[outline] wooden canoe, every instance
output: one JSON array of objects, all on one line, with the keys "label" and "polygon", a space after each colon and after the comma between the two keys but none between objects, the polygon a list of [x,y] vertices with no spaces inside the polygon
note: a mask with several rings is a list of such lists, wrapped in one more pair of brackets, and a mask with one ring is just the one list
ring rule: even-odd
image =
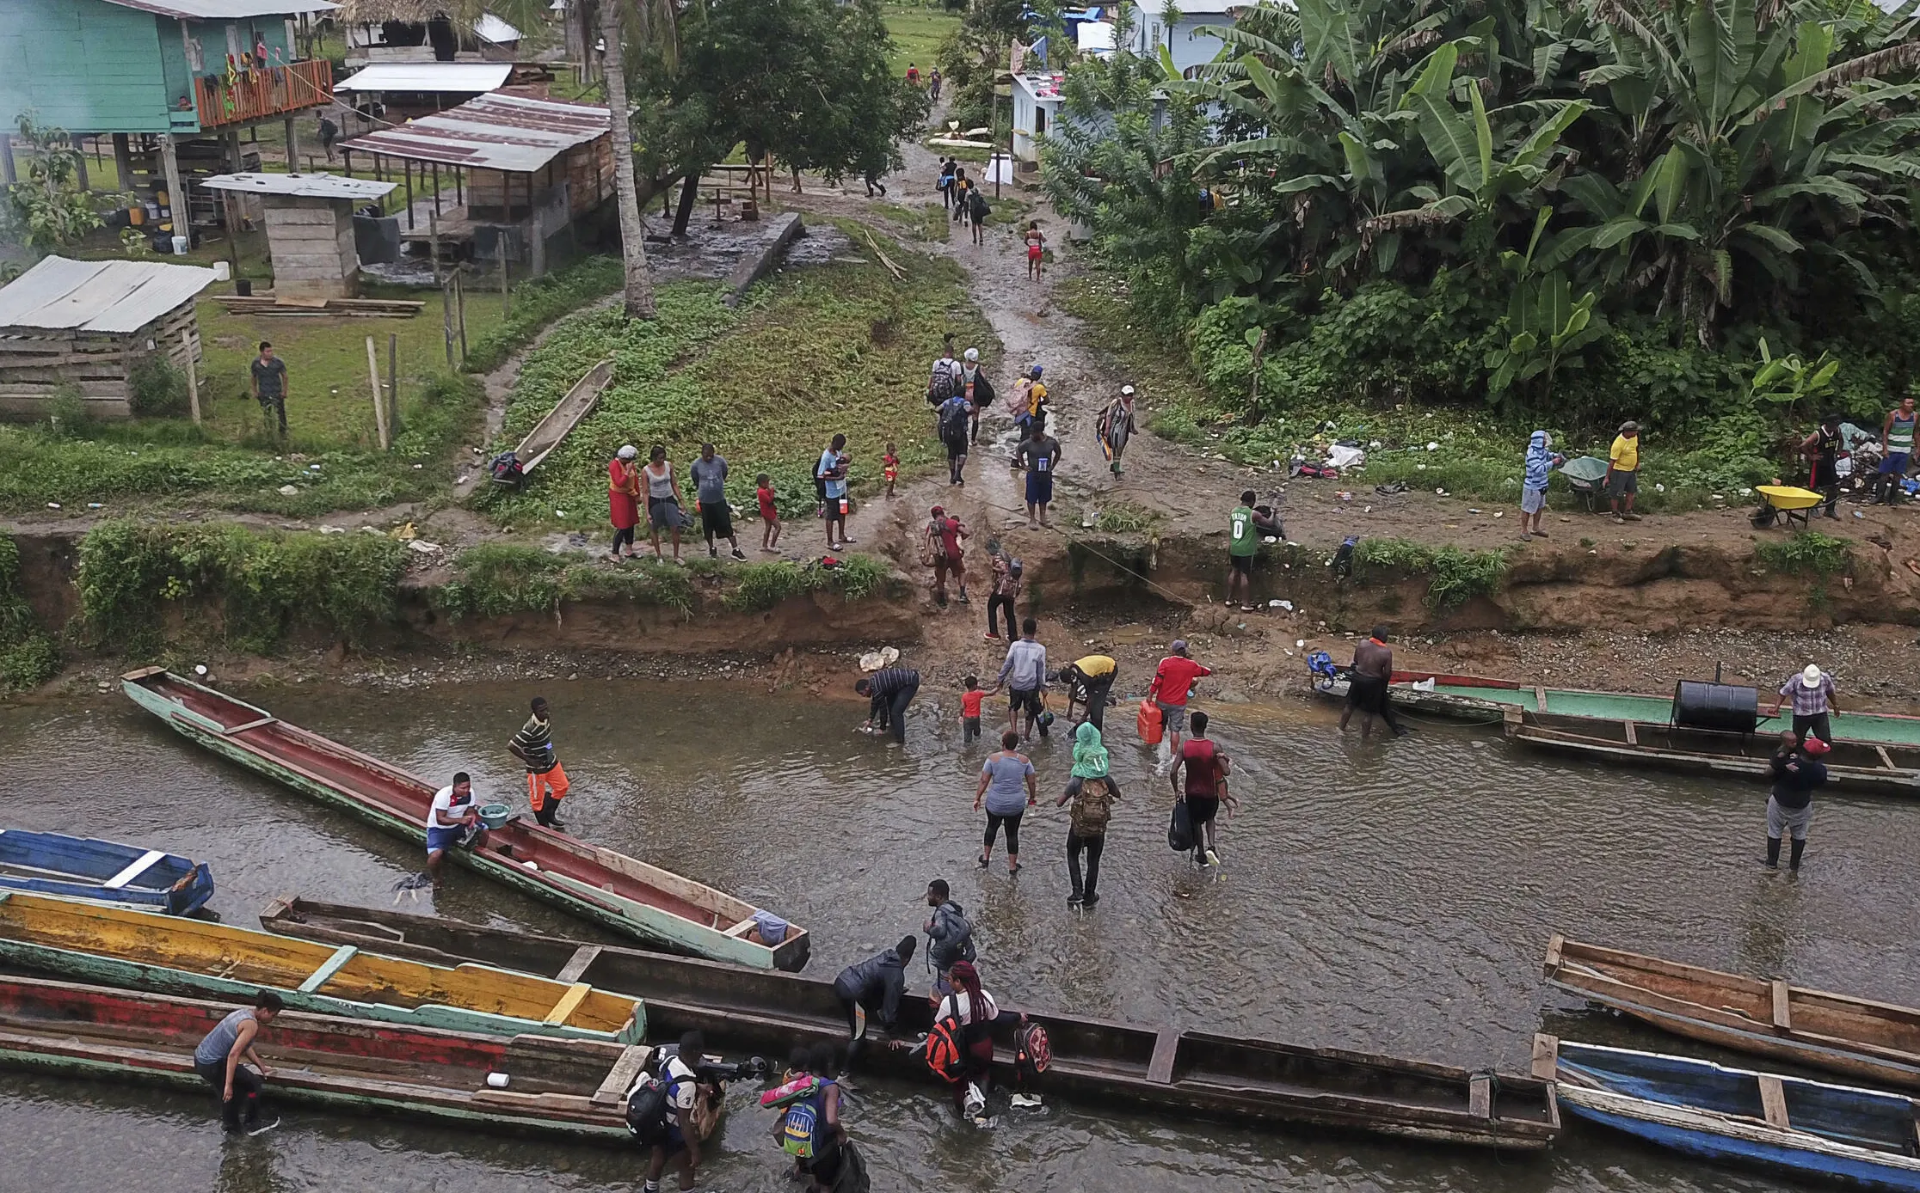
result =
[{"label": "wooden canoe", "polygon": [[[517,818],[487,835],[482,849],[447,851],[453,862],[621,933],[667,949],[753,967],[799,970],[807,960],[811,940],[803,928],[789,923],[778,943],[763,944],[755,907],[728,894],[619,853]],[[158,668],[144,668],[123,676],[125,694],[185,737],[234,762],[395,835],[425,844],[425,821],[437,786],[419,777],[275,718],[272,714]]]},{"label": "wooden canoe", "polygon": [[1724,1066],[1698,1059],[1564,1041],[1543,1035],[1535,1038],[1535,1075],[1553,1077],[1570,1114],[1694,1156],[1840,1180],[1859,1187],[1920,1193],[1920,1156],[1916,1156],[1918,1103],[1900,1095]]},{"label": "wooden canoe", "polygon": [[209,867],[159,850],[55,833],[0,830],[0,888],[51,894],[118,903],[173,915],[188,915],[202,908],[215,890]]},{"label": "wooden canoe", "polygon": [[[1054,1062],[1040,1082],[1046,1091],[1097,1105],[1124,1103],[1158,1113],[1266,1124],[1288,1122],[1461,1144],[1517,1149],[1545,1148],[1561,1127],[1551,1083],[1386,1057],[1029,1011],[1049,1032]],[[732,1050],[783,1056],[796,1043],[847,1043],[847,1018],[829,980],[745,969],[698,960],[471,925],[390,911],[315,903],[289,896],[268,905],[261,922],[276,932],[444,964],[465,960],[516,966],[561,980],[587,981],[644,1000],[657,1039],[695,1028]],[[909,1080],[936,1083],[921,1060],[877,1045],[862,1052],[861,1067]],[[932,1008],[925,997],[907,995],[893,1037],[913,1040],[931,1027]],[[996,1068],[1005,1079],[1013,1078],[1012,1027],[1002,1026],[997,1039]]]},{"label": "wooden canoe", "polygon": [[[1743,734],[1672,726],[1666,722],[1622,721],[1614,722],[1536,714],[1510,707],[1504,713],[1503,731],[1509,740],[1532,749],[1579,756],[1610,765],[1659,768],[1683,773],[1771,781],[1770,757],[1778,745],[1777,734]],[[1843,739],[1835,742],[1825,759],[1829,788],[1902,796],[1920,795],[1920,748],[1871,744]]]},{"label": "wooden canoe", "polygon": [[[483,1036],[286,1011],[260,1032],[257,1049],[270,1068],[266,1099],[291,1100],[365,1114],[401,1114],[496,1132],[559,1134],[619,1145],[631,1142],[624,1118],[625,1094],[651,1053],[642,1045],[530,1035]],[[206,1107],[208,1088],[193,1070],[193,1051],[205,1034],[233,1009],[230,1004],[21,977],[0,977],[0,1066],[94,1078],[168,1085],[194,1093]],[[489,1073],[506,1074],[507,1089],[489,1088]]]},{"label": "wooden canoe", "polygon": [[1783,980],[1758,979],[1574,941],[1555,933],[1549,943],[1543,974],[1553,985],[1670,1032],[1702,1042],[1896,1086],[1920,1090],[1920,1010],[1800,987]]},{"label": "wooden canoe", "polygon": [[16,892],[0,892],[0,959],[23,968],[88,982],[233,1002],[249,1002],[260,989],[275,989],[289,1007],[309,1012],[477,1033],[511,1035],[529,1032],[631,1043],[646,1038],[645,1009],[629,998],[597,990],[585,982],[563,982],[485,965],[446,966],[361,952],[353,946],[331,947],[255,929]]},{"label": "wooden canoe", "polygon": [[521,466],[523,475],[528,474],[561,444],[574,427],[592,411],[612,377],[614,362],[609,358],[598,363],[577,381],[547,415],[524,437],[515,450],[515,456]]}]

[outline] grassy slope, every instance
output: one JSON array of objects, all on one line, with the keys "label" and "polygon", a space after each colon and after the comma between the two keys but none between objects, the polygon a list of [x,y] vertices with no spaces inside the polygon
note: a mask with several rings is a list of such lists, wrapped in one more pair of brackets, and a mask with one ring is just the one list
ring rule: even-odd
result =
[{"label": "grassy slope", "polygon": [[618,363],[615,383],[597,409],[535,475],[526,494],[490,496],[491,513],[505,524],[598,528],[606,522],[606,462],[621,444],[666,444],[683,480],[702,440],[712,440],[731,464],[730,500],[750,508],[753,477],[762,470],[774,476],[784,514],[812,511],[811,466],[835,431],[849,435],[856,492],[878,481],[885,442],[895,440],[907,475],[933,466],[935,453],[920,378],[946,330],[969,342],[990,341],[991,331],[966,298],[958,266],[899,253],[895,258],[909,263],[909,282],[897,283],[876,263],[842,263],[785,272],[756,288],[739,310],[726,310],[715,287],[685,282],[661,289],[661,321],[622,329],[616,317],[598,312],[574,316],[530,357],[509,405],[505,440],[531,426],[593,361],[611,351]]},{"label": "grassy slope", "polygon": [[937,49],[946,36],[959,26],[959,14],[937,7],[919,4],[890,3],[885,6],[887,27],[896,43],[890,58],[895,74],[903,76],[909,63],[917,64],[924,81],[936,64]]}]

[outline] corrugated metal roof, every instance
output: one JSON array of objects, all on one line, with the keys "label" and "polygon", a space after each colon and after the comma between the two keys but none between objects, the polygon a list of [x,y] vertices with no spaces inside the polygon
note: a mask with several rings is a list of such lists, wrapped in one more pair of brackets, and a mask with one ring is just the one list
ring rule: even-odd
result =
[{"label": "corrugated metal roof", "polygon": [[494,92],[442,112],[345,141],[339,148],[412,160],[524,173],[539,169],[567,149],[610,133],[610,111],[606,107],[536,99]]},{"label": "corrugated metal roof", "polygon": [[395,92],[486,93],[501,87],[510,75],[513,65],[506,63],[426,63],[382,63],[370,65],[334,85],[337,91],[376,92]]},{"label": "corrugated metal roof", "polygon": [[328,11],[336,9],[340,6],[327,0],[107,0],[108,3],[174,18],[195,20],[234,19]]},{"label": "corrugated metal roof", "polygon": [[216,279],[212,269],[148,262],[124,261],[78,261],[49,255],[0,291],[0,327],[71,329],[110,333],[131,333],[191,299]]},{"label": "corrugated metal roof", "polygon": [[198,181],[201,185],[211,189],[247,193],[333,199],[373,199],[384,196],[399,184],[368,179],[356,179],[324,173],[298,174],[274,173],[235,173],[215,176]]}]

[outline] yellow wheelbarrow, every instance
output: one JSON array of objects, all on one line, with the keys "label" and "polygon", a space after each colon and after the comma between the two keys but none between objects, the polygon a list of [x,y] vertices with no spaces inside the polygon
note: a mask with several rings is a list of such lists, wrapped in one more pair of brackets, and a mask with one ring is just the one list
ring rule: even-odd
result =
[{"label": "yellow wheelbarrow", "polygon": [[1823,494],[1809,489],[1791,486],[1768,485],[1756,487],[1756,492],[1761,495],[1762,503],[1751,516],[1752,525],[1757,529],[1765,529],[1782,518],[1790,525],[1797,521],[1803,530],[1808,527],[1809,512],[1827,499]]}]

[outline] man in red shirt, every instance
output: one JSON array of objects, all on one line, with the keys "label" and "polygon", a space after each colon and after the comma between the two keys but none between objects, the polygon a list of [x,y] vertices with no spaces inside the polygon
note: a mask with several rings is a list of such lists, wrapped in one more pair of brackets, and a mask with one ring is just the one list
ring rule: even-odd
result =
[{"label": "man in red shirt", "polygon": [[935,575],[934,596],[937,603],[944,607],[946,603],[946,579],[950,572],[958,586],[957,600],[962,604],[969,604],[965,583],[963,539],[970,538],[960,520],[947,514],[941,506],[934,506],[931,511],[931,519],[927,527],[928,551],[932,558]]},{"label": "man in red shirt", "polygon": [[[1195,862],[1203,866],[1219,866],[1214,818],[1223,802],[1231,813],[1237,804],[1228,791],[1227,779],[1231,772],[1230,760],[1206,734],[1208,719],[1204,711],[1192,714],[1193,737],[1175,752],[1170,776],[1177,802],[1186,802],[1193,833]],[[1184,784],[1181,772],[1184,765]]]},{"label": "man in red shirt", "polygon": [[1187,642],[1182,638],[1171,643],[1171,654],[1163,659],[1157,668],[1147,694],[1161,711],[1167,736],[1165,740],[1170,758],[1178,755],[1187,720],[1187,707],[1190,691],[1197,679],[1213,674],[1210,669],[1190,659]]}]

